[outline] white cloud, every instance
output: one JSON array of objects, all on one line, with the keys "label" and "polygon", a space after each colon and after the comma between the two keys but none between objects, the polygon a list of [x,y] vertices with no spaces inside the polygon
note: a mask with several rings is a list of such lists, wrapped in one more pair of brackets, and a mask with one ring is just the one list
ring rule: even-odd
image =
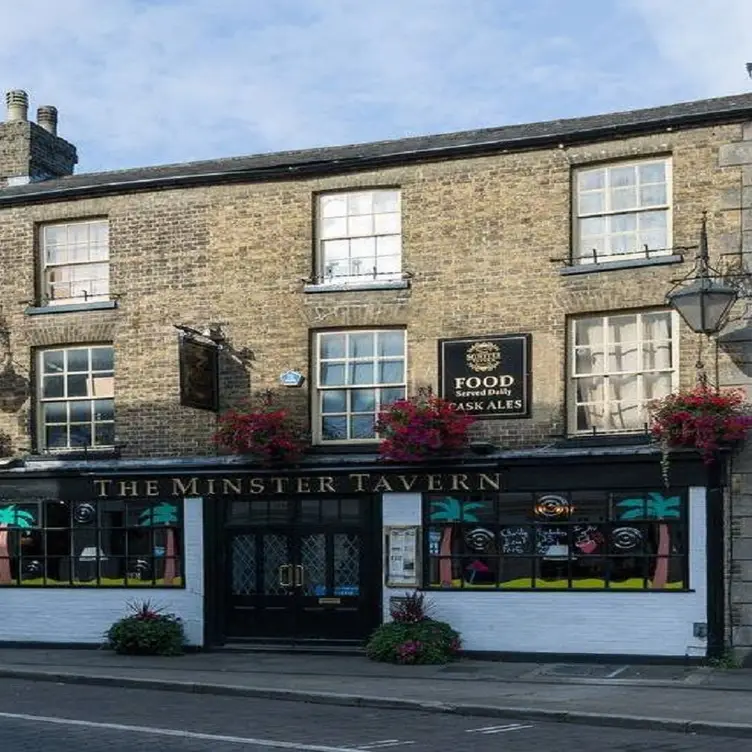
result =
[{"label": "white cloud", "polygon": [[752,83],[745,72],[745,63],[752,60],[752,3],[748,0],[627,0],[642,17],[663,60],[670,67],[656,70],[656,76],[680,78],[687,82],[698,97],[711,97],[752,91]]},{"label": "white cloud", "polygon": [[[29,0],[2,4],[3,40],[0,46],[0,88],[27,88],[35,106],[54,103],[60,109],[60,133],[78,145],[82,170],[96,170],[429,133],[659,104],[672,95],[673,78],[649,75],[655,58],[629,17],[614,18],[618,5],[593,15],[591,0],[568,0],[566,14],[554,0],[362,0]],[[660,14],[648,14],[644,7],[670,5],[666,0],[635,0],[643,17],[657,30],[666,22]]]}]

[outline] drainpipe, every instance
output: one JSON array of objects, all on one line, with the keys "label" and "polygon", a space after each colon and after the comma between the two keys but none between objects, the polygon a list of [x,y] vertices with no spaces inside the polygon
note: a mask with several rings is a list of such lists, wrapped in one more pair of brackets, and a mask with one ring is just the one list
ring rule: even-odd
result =
[{"label": "drainpipe", "polygon": [[707,593],[707,614],[708,632],[707,657],[713,659],[721,659],[725,651],[725,600],[724,593],[725,587],[724,572],[725,568],[724,545],[724,498],[722,484],[724,458],[717,452],[713,462],[707,466],[706,507]]}]

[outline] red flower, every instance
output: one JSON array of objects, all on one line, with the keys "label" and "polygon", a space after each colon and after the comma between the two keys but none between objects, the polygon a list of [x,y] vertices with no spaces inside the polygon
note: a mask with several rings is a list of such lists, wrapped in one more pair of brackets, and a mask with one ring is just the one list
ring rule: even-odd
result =
[{"label": "red flower", "polygon": [[236,453],[254,455],[266,462],[283,461],[294,461],[302,453],[303,443],[289,419],[288,411],[274,408],[270,397],[266,394],[259,409],[244,411],[231,409],[219,418],[219,426],[214,438],[218,444]]},{"label": "red flower", "polygon": [[447,401],[422,391],[418,396],[396,401],[381,411],[377,417],[376,430],[381,437],[380,453],[383,459],[404,462],[419,462],[427,457],[443,454],[458,453],[466,447],[468,440],[468,430],[474,419],[466,414],[457,410]]},{"label": "red flower", "polygon": [[666,447],[693,447],[699,450],[706,463],[711,463],[720,448],[744,439],[752,426],[752,415],[741,390],[731,389],[718,392],[703,384],[692,389],[669,395],[651,404],[652,421],[651,434]]}]

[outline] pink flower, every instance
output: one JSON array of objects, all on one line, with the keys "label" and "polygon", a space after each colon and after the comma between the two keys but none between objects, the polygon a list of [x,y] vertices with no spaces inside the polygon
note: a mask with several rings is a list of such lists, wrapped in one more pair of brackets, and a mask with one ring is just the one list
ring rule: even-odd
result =
[{"label": "pink flower", "polygon": [[651,404],[652,419],[651,434],[664,445],[693,447],[699,450],[706,464],[712,463],[716,453],[721,447],[744,439],[752,426],[752,415],[741,391],[732,389],[721,392],[713,390],[705,385],[699,385],[693,389],[672,394]]},{"label": "pink flower", "polygon": [[413,398],[396,401],[380,412],[376,424],[376,430],[382,438],[380,453],[384,459],[405,462],[416,462],[433,455],[455,453],[464,449],[468,441],[468,429],[475,419],[455,409],[449,402],[425,392]]}]

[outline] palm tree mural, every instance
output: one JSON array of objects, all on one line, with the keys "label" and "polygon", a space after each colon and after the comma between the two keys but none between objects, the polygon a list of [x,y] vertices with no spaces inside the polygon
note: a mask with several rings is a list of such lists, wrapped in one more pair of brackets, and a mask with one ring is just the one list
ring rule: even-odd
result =
[{"label": "palm tree mural", "polygon": [[35,523],[34,515],[29,511],[18,509],[16,505],[12,504],[4,507],[0,507],[0,584],[10,584],[12,581],[8,543],[9,527],[15,527],[25,529],[31,528]]},{"label": "palm tree mural", "polygon": [[[485,503],[473,502],[462,502],[452,497],[447,497],[443,499],[431,502],[431,510],[429,518],[431,522],[443,521],[453,523],[462,521],[471,522],[479,522],[478,518],[472,514],[472,510],[486,507]],[[439,568],[440,584],[450,588],[452,584],[452,538],[453,530],[452,525],[447,525],[443,531],[440,546],[439,554],[441,558]]]},{"label": "palm tree mural", "polygon": [[[681,499],[677,496],[665,497],[659,492],[650,492],[647,499],[639,498],[632,498],[621,501],[616,506],[625,510],[620,516],[620,520],[658,520],[675,519],[680,517]],[[668,579],[668,572],[670,548],[670,533],[668,525],[661,523],[659,527],[659,537],[656,566],[653,577],[653,589],[665,589]]]},{"label": "palm tree mural", "polygon": [[[139,525],[143,527],[170,526],[178,524],[177,506],[162,501],[157,505],[142,512],[139,518]],[[164,585],[172,585],[177,575],[177,564],[175,538],[173,527],[166,527]]]}]

